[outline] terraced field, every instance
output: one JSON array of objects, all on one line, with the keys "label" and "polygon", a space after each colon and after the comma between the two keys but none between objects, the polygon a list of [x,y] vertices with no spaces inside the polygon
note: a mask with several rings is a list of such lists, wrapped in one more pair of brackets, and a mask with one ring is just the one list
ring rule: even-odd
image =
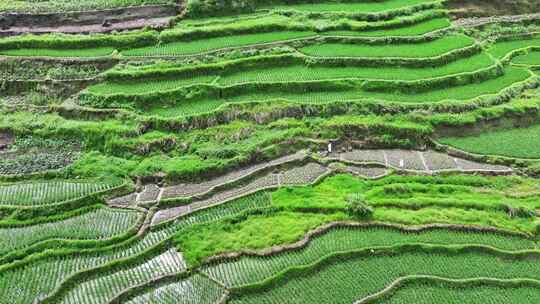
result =
[{"label": "terraced field", "polygon": [[457,19],[459,12],[448,10],[445,1],[421,0],[341,1],[160,1],[19,1],[0,4],[0,303],[28,304],[85,303],[209,303],[537,303],[540,299],[540,183],[540,128],[539,26],[535,16],[499,18],[477,27]]}]

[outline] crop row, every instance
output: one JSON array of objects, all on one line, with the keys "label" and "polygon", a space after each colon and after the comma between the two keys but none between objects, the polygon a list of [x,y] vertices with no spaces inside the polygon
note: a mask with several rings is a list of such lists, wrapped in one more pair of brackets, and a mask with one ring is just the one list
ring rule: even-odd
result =
[{"label": "crop row", "polygon": [[487,131],[475,136],[455,137],[441,138],[439,142],[470,152],[480,154],[524,158],[529,158],[533,159],[540,158],[540,125],[534,125],[527,127]]},{"label": "crop row", "polygon": [[[308,89],[297,88],[289,92],[286,88],[261,90],[250,92],[239,92],[235,95],[219,97],[203,96],[189,100],[174,102],[174,99],[163,102],[147,103],[141,106],[136,105],[132,107],[138,111],[143,111],[147,115],[156,115],[164,117],[181,117],[213,112],[220,109],[225,105],[249,102],[272,102],[285,101],[289,103],[310,104],[325,104],[348,101],[352,102],[367,103],[369,99],[374,100],[410,104],[430,104],[446,100],[464,100],[473,99],[481,96],[498,94],[505,89],[531,78],[531,74],[525,70],[516,68],[507,68],[503,76],[483,81],[441,89],[434,89],[424,92],[411,94],[395,92],[369,92],[353,87],[334,88]],[[117,106],[126,106],[121,104]]]},{"label": "crop row", "polygon": [[[31,302],[40,295],[48,294],[68,277],[83,270],[102,266],[115,260],[122,259],[139,254],[162,242],[178,231],[197,223],[212,221],[255,208],[262,208],[270,203],[266,194],[258,194],[220,206],[199,211],[175,221],[155,227],[148,233],[132,242],[112,247],[106,250],[81,250],[76,253],[67,254],[61,250],[57,254],[53,253],[23,265],[12,267],[6,270],[1,270],[0,283],[0,289],[4,291],[0,296],[0,302],[5,302],[26,304]],[[29,282],[31,287],[22,287],[19,282]]]},{"label": "crop row", "polygon": [[338,227],[328,231],[323,234],[312,239],[306,247],[291,251],[287,251],[269,256],[245,256],[235,260],[216,262],[204,267],[203,271],[213,278],[224,283],[230,287],[235,287],[260,282],[267,278],[277,274],[285,269],[296,266],[309,265],[315,262],[322,257],[338,252],[356,250],[364,248],[412,243],[447,244],[477,244],[486,245],[508,250],[534,249],[536,245],[533,241],[517,237],[512,237],[483,232],[436,229],[419,232],[408,232],[393,228],[367,227]]},{"label": "crop row", "polygon": [[339,12],[362,13],[372,13],[389,11],[405,7],[434,2],[432,0],[385,0],[387,1],[375,2],[356,2],[352,1],[336,2],[331,2],[303,3],[283,5],[271,6],[273,9],[280,10],[293,10],[307,12]]},{"label": "crop row", "polygon": [[[0,302],[19,303],[23,304],[30,303],[36,298],[41,295],[49,294],[60,283],[70,276],[82,270],[100,266],[115,260],[124,258],[144,251],[162,241],[168,236],[164,230],[149,233],[131,243],[125,244],[120,244],[107,250],[100,249],[94,250],[78,250],[71,252],[61,249],[55,254],[55,250],[51,250],[48,254],[26,264],[12,267],[6,270],[2,270],[2,276],[0,276],[0,288],[3,292],[0,296]],[[23,287],[19,282],[28,282],[28,286]]]},{"label": "crop row", "polygon": [[374,57],[393,58],[391,57],[408,58],[422,58],[438,56],[454,50],[464,48],[472,45],[476,42],[472,38],[462,35],[450,35],[444,37],[423,43],[413,44],[392,44],[390,48],[388,45],[338,44],[334,43],[316,44],[299,49],[303,53],[313,56],[328,57],[364,57],[369,58]]},{"label": "crop row", "polygon": [[142,264],[133,267],[129,267],[112,273],[102,273],[97,277],[79,284],[67,292],[58,303],[105,303],[124,289],[134,285],[143,283],[156,277],[179,272],[185,269],[185,264],[181,255],[174,249],[170,249],[163,253],[150,259]]},{"label": "crop row", "polygon": [[336,36],[347,36],[370,37],[408,37],[424,35],[438,30],[442,30],[450,27],[450,21],[446,18],[437,18],[425,21],[410,26],[385,29],[378,29],[358,31],[352,30],[345,31],[341,30],[330,31],[321,33],[321,35]]},{"label": "crop row", "polygon": [[[120,82],[120,86],[113,81],[109,81],[88,88],[88,93],[95,95],[127,96],[134,95],[142,95],[142,90],[146,90],[146,95],[158,92],[170,92],[184,86],[207,83],[219,76],[213,84],[223,86],[232,86],[250,83],[282,83],[316,81],[336,79],[361,79],[399,81],[417,81],[425,79],[440,77],[449,77],[453,75],[465,73],[472,73],[476,71],[493,67],[495,63],[486,54],[479,54],[471,57],[455,61],[443,66],[428,69],[414,68],[380,67],[381,68],[348,66],[342,67],[322,64],[310,66],[293,57],[283,57],[283,61],[272,67],[268,67],[262,64],[239,70],[231,66],[229,71],[188,71],[180,73],[174,81],[152,80],[148,79],[125,82]],[[169,77],[174,77],[172,73]]]},{"label": "crop row", "polygon": [[30,183],[17,183],[0,185],[0,205],[23,206],[37,206],[51,204],[79,198],[99,191],[107,190],[119,185],[117,182],[81,181],[71,182],[73,181],[39,181]]},{"label": "crop row", "polygon": [[[369,30],[399,27],[405,33],[413,34],[422,28],[422,32],[426,33],[449,26],[448,20],[444,18],[446,12],[429,10],[415,15],[380,22],[360,23],[352,21],[344,22],[337,22],[331,18],[325,21],[326,25],[322,25],[321,20],[307,22],[303,19],[296,20],[277,15],[259,18],[253,21],[229,24],[201,26],[197,28],[188,26],[184,27],[180,25],[172,29],[160,33],[150,30],[116,34],[72,35],[55,34],[39,36],[28,35],[0,40],[0,54],[11,56],[28,56],[77,57],[94,57],[109,56],[116,50],[124,50],[123,55],[128,56],[172,56],[196,54],[225,48],[285,41],[293,39],[302,39],[317,36],[316,32],[323,31],[349,31],[352,36],[366,31],[365,35],[369,36]],[[415,27],[410,32],[406,31],[409,26]],[[434,18],[439,18],[437,22],[429,22]],[[375,37],[380,35],[374,32]]]},{"label": "crop row", "polygon": [[460,303],[481,304],[514,303],[535,303],[540,301],[540,294],[538,291],[538,282],[531,280],[518,280],[476,279],[465,280],[443,279],[438,278],[430,280],[415,280],[413,276],[403,287],[403,285],[392,291],[392,294],[368,301],[362,301],[361,304],[374,303],[396,304],[413,303],[423,304],[432,303],[441,303],[456,304]]},{"label": "crop row", "polygon": [[285,272],[276,281],[272,281],[272,288],[256,287],[237,291],[238,296],[230,303],[335,303],[349,303],[379,291],[401,276],[406,275],[426,274],[454,278],[490,277],[503,279],[522,278],[539,279],[538,272],[540,264],[536,258],[526,259],[500,259],[497,255],[488,253],[460,251],[456,252],[441,250],[425,250],[391,251],[385,254],[374,250],[372,254],[367,250],[360,254],[350,253],[337,255],[304,268],[299,268]]},{"label": "crop row", "polygon": [[159,287],[149,292],[134,298],[127,302],[129,304],[204,304],[219,303],[219,300],[224,296],[224,290],[214,282],[199,274],[195,274],[187,279],[186,279]]},{"label": "crop row", "polygon": [[[352,35],[356,34],[370,37],[370,31],[389,29],[400,29],[406,33],[406,28],[412,28],[422,24],[423,32],[417,35],[425,34],[450,26],[445,10],[426,10],[418,13],[383,21],[361,22],[346,18],[342,18],[338,21],[331,16],[318,16],[314,18],[308,18],[291,14],[280,14],[279,12],[259,13],[232,18],[228,17],[197,20],[183,20],[170,29],[164,30],[160,35],[160,41],[165,42],[190,41],[216,37],[284,31],[309,31],[324,34],[333,31],[341,31],[348,32]],[[428,22],[436,19],[440,21],[433,23]]]},{"label": "crop row", "polygon": [[0,255],[5,254],[12,250],[23,248],[37,242],[52,239],[84,239],[88,240],[109,238],[122,233],[135,225],[139,216],[136,212],[116,210],[105,208],[100,209],[61,221],[18,228],[8,228],[0,229]]}]

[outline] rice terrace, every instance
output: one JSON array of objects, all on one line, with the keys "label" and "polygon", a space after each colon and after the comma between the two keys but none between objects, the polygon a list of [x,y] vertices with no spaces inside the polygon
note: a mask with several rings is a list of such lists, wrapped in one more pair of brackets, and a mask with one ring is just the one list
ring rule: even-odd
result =
[{"label": "rice terrace", "polygon": [[509,304],[540,303],[540,0],[0,0],[0,304],[147,304],[289,304],[431,304]]}]

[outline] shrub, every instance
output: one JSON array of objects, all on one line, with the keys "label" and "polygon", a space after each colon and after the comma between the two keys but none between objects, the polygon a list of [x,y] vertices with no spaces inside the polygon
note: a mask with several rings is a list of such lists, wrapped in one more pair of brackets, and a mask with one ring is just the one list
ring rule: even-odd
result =
[{"label": "shrub", "polygon": [[373,213],[373,209],[367,204],[363,195],[359,193],[353,193],[355,194],[350,194],[347,198],[347,202],[349,203],[348,212],[355,217],[359,218],[366,219],[371,217]]}]

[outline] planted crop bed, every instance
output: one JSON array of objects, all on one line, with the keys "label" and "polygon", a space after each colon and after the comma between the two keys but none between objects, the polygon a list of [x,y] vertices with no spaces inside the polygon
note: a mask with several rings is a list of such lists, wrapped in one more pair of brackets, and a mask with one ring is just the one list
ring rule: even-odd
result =
[{"label": "planted crop bed", "polygon": [[[425,274],[443,276],[454,278],[491,277],[505,279],[517,276],[538,279],[537,271],[538,263],[530,260],[520,260],[504,261],[493,255],[480,253],[447,254],[443,253],[421,252],[413,252],[401,253],[394,255],[381,255],[367,258],[363,256],[352,256],[340,261],[329,261],[316,268],[308,268],[304,270],[301,276],[292,274],[287,280],[278,280],[278,285],[267,291],[254,294],[247,293],[232,301],[232,303],[281,303],[285,301],[292,303],[308,303],[316,301],[318,303],[350,303],[377,292],[387,286],[394,280],[404,275]],[[294,298],[289,297],[292,293],[296,294]],[[321,293],[322,288],[325,292]]]},{"label": "planted crop bed", "polygon": [[531,248],[535,247],[535,243],[518,238],[508,238],[488,233],[482,233],[471,231],[450,231],[442,229],[430,230],[422,232],[406,232],[391,228],[349,227],[342,227],[333,229],[314,239],[304,248],[288,252],[287,251],[267,257],[243,257],[235,261],[226,261],[206,266],[203,271],[215,279],[226,284],[226,286],[235,287],[261,282],[265,279],[274,276],[291,267],[310,266],[322,258],[340,252],[344,252],[366,248],[384,246],[396,246],[400,244],[420,243],[441,244],[481,244],[493,246],[502,249],[514,250]]},{"label": "planted crop bed", "polygon": [[472,137],[452,137],[439,139],[441,142],[472,153],[497,155],[522,158],[540,158],[540,149],[538,136],[540,135],[540,126],[535,125],[525,128],[516,128],[505,130],[496,130]]},{"label": "planted crop bed", "polygon": [[279,6],[273,6],[272,9],[293,10],[308,12],[343,12],[366,13],[372,13],[388,11],[428,3],[433,3],[436,1],[428,0],[387,0],[389,1],[373,2],[356,2],[334,3],[320,3],[298,4]]},{"label": "planted crop bed", "polygon": [[0,205],[23,206],[37,206],[58,203],[69,200],[80,198],[92,193],[106,190],[119,185],[114,183],[94,182],[90,181],[86,182],[54,181],[38,181],[30,183],[17,183],[0,185]]},{"label": "planted crop bed", "polygon": [[0,255],[35,244],[40,241],[46,241],[52,239],[65,239],[96,240],[110,238],[125,232],[135,225],[139,216],[136,212],[130,211],[118,211],[105,208],[102,208],[95,211],[91,211],[85,214],[61,221],[18,228],[8,228],[0,229]]},{"label": "planted crop bed", "polygon": [[497,282],[480,284],[473,283],[467,283],[471,286],[465,286],[458,284],[440,282],[432,283],[411,283],[397,289],[394,294],[382,299],[369,302],[374,303],[430,303],[442,302],[452,304],[456,304],[465,302],[473,304],[480,303],[532,303],[540,300],[540,294],[538,291],[538,285],[534,283],[521,283],[526,286],[515,286],[516,284],[509,284],[509,287],[498,286]]},{"label": "planted crop bed", "polygon": [[389,49],[388,45],[372,45],[350,44],[337,44],[331,43],[308,46],[299,50],[303,53],[312,56],[331,57],[375,57],[390,58],[394,57],[403,58],[422,58],[439,56],[452,51],[470,46],[474,44],[474,40],[466,36],[447,36],[436,40],[418,44],[394,44]]},{"label": "planted crop bed", "polygon": [[510,40],[505,40],[497,42],[489,48],[488,52],[496,57],[501,59],[513,52],[521,49],[536,48],[540,47],[540,39],[535,37],[529,37],[529,38]]},{"label": "planted crop bed", "polygon": [[230,36],[212,38],[197,40],[186,42],[179,42],[167,43],[156,46],[148,47],[137,49],[132,49],[121,53],[126,56],[175,56],[202,53],[225,48],[231,48],[249,45],[270,43],[302,38],[312,37],[316,34],[312,32],[301,32],[285,31],[283,32],[276,32]]}]

